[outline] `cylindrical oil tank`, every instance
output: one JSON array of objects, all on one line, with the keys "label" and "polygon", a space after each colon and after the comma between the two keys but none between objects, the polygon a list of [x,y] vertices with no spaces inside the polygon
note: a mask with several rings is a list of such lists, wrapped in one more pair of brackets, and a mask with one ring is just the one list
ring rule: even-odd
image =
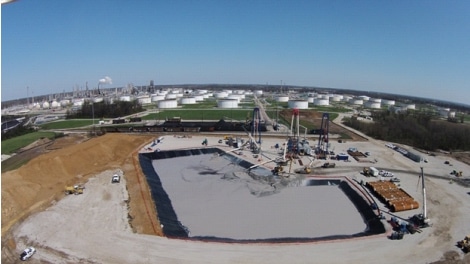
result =
[{"label": "cylindrical oil tank", "polygon": [[167,90],[161,90],[163,91],[159,91],[157,94],[157,95],[161,95],[165,96],[169,93],[168,92]]},{"label": "cylindrical oil tank", "polygon": [[239,95],[237,94],[231,94],[227,96],[227,99],[233,99],[237,100],[237,103],[239,103],[241,99]]},{"label": "cylindrical oil tank", "polygon": [[295,108],[300,109],[308,109],[308,101],[306,100],[289,100],[288,103],[288,108],[293,109]]},{"label": "cylindrical oil tank", "polygon": [[414,104],[407,104],[403,106],[407,108],[405,109],[415,110],[416,109],[416,105]]},{"label": "cylindrical oil tank", "polygon": [[324,94],[322,94],[318,96],[318,98],[325,99],[329,99],[330,95]]},{"label": "cylindrical oil tank", "polygon": [[366,108],[379,109],[380,109],[381,105],[380,102],[378,102],[368,101],[364,103],[364,105]]},{"label": "cylindrical oil tank", "polygon": [[367,101],[371,98],[369,96],[361,95],[363,96],[359,96],[356,98],[363,100],[363,101]]},{"label": "cylindrical oil tank", "polygon": [[339,102],[341,101],[343,97],[338,95],[332,95],[334,96],[330,96],[329,100],[333,102]]},{"label": "cylindrical oil tank", "polygon": [[139,103],[143,105],[146,104],[150,104],[151,102],[151,98],[148,96],[144,96],[146,97],[141,97],[137,98]]},{"label": "cylindrical oil tank", "polygon": [[382,104],[387,105],[391,106],[389,105],[395,105],[395,100],[391,100],[383,99],[382,102]]},{"label": "cylindrical oil tank", "polygon": [[204,95],[195,95],[194,98],[196,102],[199,102],[204,100]]},{"label": "cylindrical oil tank", "polygon": [[277,96],[275,100],[278,102],[288,102],[289,100],[289,96],[282,95],[278,95],[280,96]]},{"label": "cylindrical oil tank", "polygon": [[177,100],[173,100],[175,99],[171,100],[164,100],[158,101],[158,108],[176,108],[177,106]]},{"label": "cylindrical oil tank", "polygon": [[238,100],[236,99],[219,99],[218,98],[217,103],[218,108],[237,108],[238,106]]},{"label": "cylindrical oil tank", "polygon": [[196,94],[201,95],[208,93],[208,90],[202,89],[204,90],[198,90],[197,89]]},{"label": "cylindrical oil tank", "polygon": [[308,97],[307,100],[309,103],[314,103],[315,98],[313,97]]},{"label": "cylindrical oil tank", "polygon": [[263,90],[255,90],[255,92],[254,92],[256,96],[260,96],[263,95]]},{"label": "cylindrical oil tank", "polygon": [[202,95],[203,99],[206,99],[212,96],[211,94],[207,93]]},{"label": "cylindrical oil tank", "polygon": [[160,101],[165,99],[165,95],[160,95],[156,94],[158,95],[152,95],[151,100],[153,102],[155,102]]},{"label": "cylindrical oil tank", "polygon": [[233,93],[233,90],[222,90],[228,94],[226,95],[231,94]]},{"label": "cylindrical oil tank", "polygon": [[180,104],[196,104],[196,99],[193,97],[183,97],[180,102],[182,103]]},{"label": "cylindrical oil tank", "polygon": [[314,105],[321,106],[325,106],[329,105],[329,101],[328,99],[320,98],[316,98],[314,101]]},{"label": "cylindrical oil tank", "polygon": [[382,101],[382,99],[378,98],[370,98],[369,101],[372,102],[381,103]]},{"label": "cylindrical oil tank", "polygon": [[129,102],[130,102],[131,98],[129,95],[125,95],[120,97],[120,101]]},{"label": "cylindrical oil tank", "polygon": [[171,99],[176,99],[177,98],[177,94],[175,93],[170,93],[166,95],[165,99],[168,99],[166,100]]},{"label": "cylindrical oil tank", "polygon": [[220,99],[227,98],[228,94],[227,92],[218,92],[220,93],[216,93],[214,94],[215,98]]},{"label": "cylindrical oil tank", "polygon": [[357,105],[363,105],[363,100],[361,99],[355,98],[351,98],[349,101],[350,104]]}]

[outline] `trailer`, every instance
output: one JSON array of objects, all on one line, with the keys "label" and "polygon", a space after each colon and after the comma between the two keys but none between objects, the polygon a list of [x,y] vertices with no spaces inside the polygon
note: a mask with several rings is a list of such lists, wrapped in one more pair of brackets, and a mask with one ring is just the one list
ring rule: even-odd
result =
[{"label": "trailer", "polygon": [[364,177],[365,176],[369,176],[378,177],[379,175],[379,170],[377,168],[373,167],[365,167],[363,170]]}]

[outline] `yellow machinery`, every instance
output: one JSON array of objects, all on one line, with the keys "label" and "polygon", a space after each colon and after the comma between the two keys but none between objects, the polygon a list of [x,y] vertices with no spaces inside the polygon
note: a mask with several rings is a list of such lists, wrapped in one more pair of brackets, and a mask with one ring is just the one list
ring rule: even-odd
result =
[{"label": "yellow machinery", "polygon": [[74,186],[66,186],[65,189],[65,193],[66,195],[73,194],[77,195],[79,194],[83,194],[84,187],[80,185],[76,185]]},{"label": "yellow machinery", "polygon": [[466,253],[470,252],[470,235],[466,236],[463,240],[457,242],[458,246]]}]

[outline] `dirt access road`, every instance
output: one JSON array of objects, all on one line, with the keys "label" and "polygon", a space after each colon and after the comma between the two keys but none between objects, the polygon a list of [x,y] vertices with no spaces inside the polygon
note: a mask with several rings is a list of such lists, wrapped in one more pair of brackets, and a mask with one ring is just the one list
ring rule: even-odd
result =
[{"label": "dirt access road", "polygon": [[[155,139],[155,135],[140,135],[108,134],[43,154],[19,169],[2,174],[2,262],[7,263],[19,263],[18,255],[25,246],[33,245],[39,250],[29,263],[225,263],[307,263],[311,262],[338,263],[428,263],[445,257],[449,263],[463,263],[470,261],[468,256],[462,261],[462,255],[455,246],[455,242],[468,232],[468,222],[470,211],[467,190],[455,184],[432,179],[427,182],[430,199],[429,208],[435,223],[434,227],[399,241],[390,241],[384,235],[372,238],[355,239],[325,243],[261,244],[233,244],[175,240],[146,234],[158,234],[159,230],[155,212],[151,211],[150,198],[135,155],[142,147]],[[83,182],[87,186],[83,195],[65,197],[63,193],[64,186]],[[377,157],[381,163],[395,160],[393,164],[406,164],[408,160],[398,155],[389,155],[390,149]],[[110,184],[111,174],[122,171],[124,176],[121,184]],[[416,185],[415,175],[403,175],[403,184]],[[201,138],[194,138],[195,144],[200,145]]]}]

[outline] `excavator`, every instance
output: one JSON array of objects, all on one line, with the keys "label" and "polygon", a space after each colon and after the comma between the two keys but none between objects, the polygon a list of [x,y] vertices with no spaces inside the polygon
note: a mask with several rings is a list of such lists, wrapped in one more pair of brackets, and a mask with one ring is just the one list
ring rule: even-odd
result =
[{"label": "excavator", "polygon": [[468,235],[462,240],[457,242],[458,247],[459,247],[466,253],[470,252],[470,235]]},{"label": "excavator", "polygon": [[83,189],[84,191],[85,187],[81,185],[76,185],[72,186],[66,186],[65,189],[65,194],[67,195],[72,194],[76,195],[83,194]]}]

